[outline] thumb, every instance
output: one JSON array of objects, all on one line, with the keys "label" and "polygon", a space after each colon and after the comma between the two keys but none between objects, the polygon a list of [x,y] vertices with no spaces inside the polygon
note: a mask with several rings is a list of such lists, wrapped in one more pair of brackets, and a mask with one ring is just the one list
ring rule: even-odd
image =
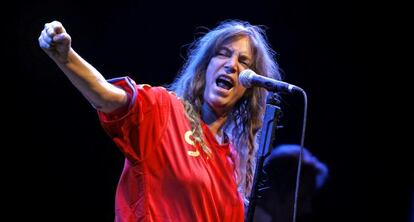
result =
[{"label": "thumb", "polygon": [[64,33],[56,34],[53,38],[53,42],[58,43],[68,44],[70,41],[70,37],[66,32],[62,32]]}]

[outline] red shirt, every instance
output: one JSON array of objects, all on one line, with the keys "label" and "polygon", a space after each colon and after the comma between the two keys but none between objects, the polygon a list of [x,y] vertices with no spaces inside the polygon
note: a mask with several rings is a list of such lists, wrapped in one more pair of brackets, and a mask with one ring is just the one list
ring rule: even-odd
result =
[{"label": "red shirt", "polygon": [[182,103],[174,93],[169,92],[164,88],[145,85],[136,85],[130,78],[120,78],[110,81],[127,91],[131,100],[128,110],[110,114],[98,112],[103,127],[124,154],[126,158],[124,167],[116,192],[116,222],[126,221],[187,222],[244,222],[244,212],[242,200],[238,192],[234,176],[234,164],[231,157],[232,151],[230,144],[220,145],[210,131],[207,125],[202,122],[203,134],[203,139],[212,152],[212,156],[208,157],[198,144],[194,145],[192,137],[190,124],[185,114],[184,107]]}]

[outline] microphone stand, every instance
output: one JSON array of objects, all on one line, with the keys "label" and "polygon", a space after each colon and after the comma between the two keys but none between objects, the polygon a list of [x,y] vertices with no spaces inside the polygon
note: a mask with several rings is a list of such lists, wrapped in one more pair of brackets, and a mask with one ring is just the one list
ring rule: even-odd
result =
[{"label": "microphone stand", "polygon": [[263,165],[265,158],[270,154],[269,148],[272,144],[274,138],[275,132],[275,127],[277,130],[277,123],[280,116],[281,110],[277,105],[279,101],[276,96],[273,92],[269,92],[267,99],[265,113],[263,122],[261,130],[259,148],[257,154],[256,166],[254,176],[252,188],[251,193],[249,197],[249,204],[245,222],[252,222],[255,210],[258,190],[258,185],[261,181],[263,176]]}]

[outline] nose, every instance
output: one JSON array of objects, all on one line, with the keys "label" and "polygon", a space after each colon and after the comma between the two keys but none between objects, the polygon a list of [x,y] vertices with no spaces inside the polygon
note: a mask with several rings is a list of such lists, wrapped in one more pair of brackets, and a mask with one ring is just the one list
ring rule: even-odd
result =
[{"label": "nose", "polygon": [[237,59],[234,55],[233,57],[230,57],[226,62],[224,68],[227,74],[235,73],[237,70]]}]

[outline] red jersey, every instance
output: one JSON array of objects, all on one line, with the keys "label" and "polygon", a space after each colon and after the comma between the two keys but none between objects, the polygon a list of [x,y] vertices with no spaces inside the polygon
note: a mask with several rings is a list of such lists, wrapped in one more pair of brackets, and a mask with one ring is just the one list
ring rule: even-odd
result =
[{"label": "red jersey", "polygon": [[109,81],[124,89],[128,94],[131,101],[127,111],[108,114],[97,112],[104,128],[126,157],[122,174],[117,187],[115,221],[120,222],[151,221],[158,222],[244,222],[244,212],[242,200],[237,190],[234,174],[234,166],[230,144],[219,145],[206,124],[202,123],[203,139],[212,152],[210,158],[193,139],[189,121],[186,116],[183,104],[176,95],[161,87],[153,87],[146,85],[137,85],[130,79],[126,77]]}]

